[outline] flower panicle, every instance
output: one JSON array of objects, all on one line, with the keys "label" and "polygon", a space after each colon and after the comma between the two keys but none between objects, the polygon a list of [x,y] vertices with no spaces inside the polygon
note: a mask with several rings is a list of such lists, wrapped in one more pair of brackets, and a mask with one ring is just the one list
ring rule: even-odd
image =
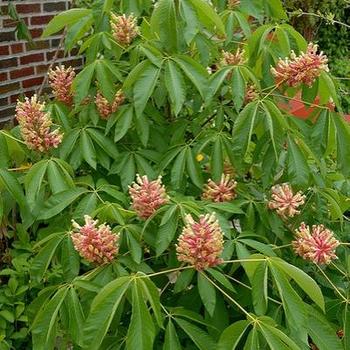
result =
[{"label": "flower panicle", "polygon": [[201,271],[219,264],[223,262],[220,256],[223,251],[223,233],[214,212],[211,214],[201,215],[198,221],[195,221],[189,213],[185,217],[185,222],[186,224],[181,234],[178,239],[178,242],[176,246],[177,256],[178,260],[193,266],[196,270]]},{"label": "flower panicle", "polygon": [[36,94],[30,98],[26,97],[24,102],[17,101],[16,112],[16,118],[20,127],[22,137],[28,148],[40,152],[46,152],[52,148],[57,148],[62,141],[63,135],[59,130],[60,129],[51,130],[52,122],[49,112],[45,112],[45,103],[40,103]]},{"label": "flower panicle", "polygon": [[73,230],[71,233],[71,237],[73,242],[74,247],[81,257],[92,263],[102,264],[110,262],[115,258],[118,253],[119,248],[117,243],[119,238],[119,236],[113,233],[108,225],[104,224],[98,225],[98,220],[93,220],[89,215],[84,215],[85,224],[81,226],[73,220],[72,222]]},{"label": "flower panicle", "polygon": [[105,97],[104,97],[100,91],[98,91],[95,97],[95,103],[100,116],[103,119],[108,119],[111,114],[117,112],[120,106],[124,103],[125,99],[125,97],[124,93],[120,88],[116,93],[114,97],[114,99],[111,104]]},{"label": "flower panicle", "polygon": [[145,175],[141,177],[138,173],[136,177],[136,181],[129,188],[129,193],[131,197],[132,201],[132,207],[140,218],[144,220],[148,218],[159,208],[164,204],[168,203],[169,199],[164,186],[161,180],[161,176],[159,176],[157,180],[149,181],[148,177]]},{"label": "flower panicle", "polygon": [[291,187],[288,183],[283,183],[285,184],[277,185],[273,186],[271,190],[272,193],[270,201],[268,203],[268,207],[273,210],[276,210],[277,214],[281,216],[283,219],[292,218],[300,213],[299,207],[304,204],[305,200],[305,195],[300,191],[294,194]]},{"label": "flower panicle", "polygon": [[217,183],[210,179],[208,181],[204,186],[203,190],[202,199],[214,202],[225,202],[233,200],[236,196],[235,189],[237,185],[237,182],[233,180],[229,174],[222,174],[221,179],[219,183]]},{"label": "flower panicle", "polygon": [[242,65],[246,63],[245,52],[245,50],[240,48],[239,48],[234,52],[222,51],[221,64],[222,66],[235,65]]},{"label": "flower panicle", "polygon": [[341,244],[334,236],[333,232],[322,225],[313,225],[310,232],[310,227],[303,222],[300,226],[295,232],[296,239],[291,243],[296,254],[300,256],[304,259],[320,265],[325,264],[329,264],[332,260],[337,259],[336,248]]},{"label": "flower panicle", "polygon": [[120,16],[116,16],[116,15],[112,13],[110,22],[112,30],[112,34],[114,38],[119,44],[128,46],[138,36],[139,32],[139,28],[137,25],[137,18],[132,15],[127,16],[124,14]]},{"label": "flower panicle", "polygon": [[278,84],[284,82],[291,87],[296,87],[303,83],[310,87],[323,71],[329,72],[328,63],[328,59],[326,55],[324,55],[322,51],[318,54],[317,52],[318,46],[310,42],[305,53],[303,51],[298,57],[293,50],[291,51],[290,58],[280,59],[279,60],[275,68],[271,67],[271,72],[274,76]]},{"label": "flower panicle", "polygon": [[55,69],[50,69],[48,73],[49,81],[51,87],[54,95],[57,100],[62,102],[68,105],[72,105],[73,101],[72,84],[76,74],[75,73],[72,67],[65,68],[64,64],[55,67]]}]

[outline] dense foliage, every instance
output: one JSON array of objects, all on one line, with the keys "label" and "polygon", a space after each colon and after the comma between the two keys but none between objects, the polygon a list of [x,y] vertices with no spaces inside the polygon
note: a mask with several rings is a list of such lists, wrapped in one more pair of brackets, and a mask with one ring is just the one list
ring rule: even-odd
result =
[{"label": "dense foliage", "polygon": [[[98,0],[89,8],[71,9],[55,17],[46,28],[44,37],[66,28],[65,47],[67,52],[78,45],[86,60],[85,68],[79,72],[67,67],[57,67],[49,72],[49,79],[55,98],[44,102],[42,96],[17,102],[17,127],[0,133],[0,264],[0,349],[90,349],[167,350],[190,349],[211,350],[302,349],[337,350],[350,348],[349,273],[348,245],[350,180],[350,128],[343,118],[336,83],[328,72],[327,58],[290,25],[280,0],[211,0],[160,0],[154,3],[150,0],[124,1]],[[289,106],[294,100],[310,108],[307,120],[296,118]]]}]

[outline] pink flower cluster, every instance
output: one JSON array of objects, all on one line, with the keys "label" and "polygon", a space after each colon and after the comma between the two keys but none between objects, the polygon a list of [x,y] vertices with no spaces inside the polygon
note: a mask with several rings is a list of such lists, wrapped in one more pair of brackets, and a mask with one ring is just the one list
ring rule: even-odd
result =
[{"label": "pink flower cluster", "polygon": [[97,226],[99,220],[93,220],[90,216],[86,215],[84,217],[85,221],[85,225],[81,226],[73,220],[72,222],[74,227],[73,232],[70,232],[74,247],[84,259],[90,262],[100,264],[107,263],[113,260],[117,254],[119,249],[117,243],[119,236],[113,233],[108,225],[104,224]]},{"label": "pink flower cluster", "polygon": [[209,179],[207,184],[205,185],[203,190],[202,199],[214,202],[225,202],[233,200],[236,196],[235,189],[238,183],[232,179],[230,175],[223,174],[219,183],[215,183],[213,180]]},{"label": "pink flower cluster", "polygon": [[65,68],[63,64],[54,69],[50,69],[48,74],[49,78],[49,82],[52,89],[54,95],[57,100],[62,102],[68,105],[72,105],[73,101],[73,94],[71,89],[73,81],[75,77],[75,73],[72,67]]},{"label": "pink flower cluster", "polygon": [[147,176],[145,175],[141,177],[137,173],[137,178],[135,182],[129,187],[129,193],[132,199],[132,207],[136,212],[139,217],[144,220],[148,218],[160,207],[168,202],[169,198],[166,193],[165,188],[161,181],[161,176],[159,176],[157,180],[149,181]]},{"label": "pink flower cluster", "polygon": [[280,59],[275,68],[271,68],[271,72],[275,77],[278,83],[285,82],[288,86],[295,87],[303,83],[309,86],[313,84],[317,77],[319,77],[322,71],[328,71],[327,58],[322,51],[317,55],[317,46],[310,42],[305,53],[303,52],[297,57],[293,50],[291,53],[290,58]]},{"label": "pink flower cluster", "polygon": [[255,85],[248,85],[245,95],[244,100],[244,105],[248,104],[248,103],[253,101],[257,99],[259,95],[258,93]]},{"label": "pink flower cluster", "polygon": [[131,15],[127,16],[124,14],[120,16],[113,15],[112,13],[110,22],[112,30],[112,34],[114,38],[119,44],[124,45],[129,45],[139,33],[139,29],[137,25],[137,18]]},{"label": "pink flower cluster", "polygon": [[239,48],[235,51],[237,52],[232,52],[222,51],[221,65],[223,66],[232,65],[243,65],[246,61],[245,55],[245,51],[242,49]]},{"label": "pink flower cluster", "polygon": [[113,102],[110,104],[108,100],[100,93],[102,92],[97,92],[96,96],[95,97],[95,103],[98,111],[102,119],[108,119],[109,115],[116,112],[120,106],[124,103],[125,97],[125,96],[122,90],[118,90],[116,94],[115,95]]},{"label": "pink flower cluster", "polygon": [[211,214],[201,215],[198,222],[194,221],[191,215],[189,214],[185,216],[186,225],[178,239],[178,244],[176,245],[177,257],[179,261],[187,263],[193,266],[196,270],[200,271],[217,265],[222,262],[221,256],[223,249],[223,234],[217,219],[214,213]]},{"label": "pink flower cluster", "polygon": [[285,183],[281,185],[276,185],[272,187],[271,191],[272,191],[271,199],[268,204],[268,207],[273,210],[276,210],[277,214],[284,218],[284,219],[293,217],[301,212],[297,208],[304,204],[305,198],[301,191],[294,194],[289,184]]},{"label": "pink flower cluster", "polygon": [[49,112],[44,112],[45,104],[38,101],[36,94],[30,99],[26,98],[24,102],[17,101],[16,112],[16,118],[20,127],[22,137],[28,148],[41,152],[47,151],[51,148],[57,148],[62,140],[63,134],[60,133],[58,129],[51,131],[52,122]]},{"label": "pink flower cluster", "polygon": [[311,234],[310,232],[310,228],[302,222],[298,230],[296,230],[296,239],[292,243],[295,253],[302,257],[303,259],[311,261],[316,264],[329,264],[332,260],[337,258],[335,251],[340,244],[338,240],[334,237],[333,232],[326,228],[322,225],[313,225]]}]

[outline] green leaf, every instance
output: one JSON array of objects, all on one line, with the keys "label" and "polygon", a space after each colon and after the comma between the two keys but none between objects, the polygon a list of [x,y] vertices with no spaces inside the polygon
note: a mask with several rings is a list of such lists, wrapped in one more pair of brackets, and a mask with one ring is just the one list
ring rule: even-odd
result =
[{"label": "green leaf", "polygon": [[287,152],[288,174],[289,178],[292,185],[301,186],[306,186],[309,181],[310,172],[307,160],[293,139],[289,135],[288,140],[288,154]]},{"label": "green leaf", "polygon": [[140,75],[134,85],[133,91],[134,97],[134,102],[136,114],[139,118],[141,116],[146,106],[148,101],[152,94],[157,83],[160,71],[160,69],[152,64],[150,64]]},{"label": "green leaf", "polygon": [[188,147],[187,150],[186,161],[187,167],[187,171],[192,181],[197,187],[202,188],[203,184],[203,179],[201,170],[198,162],[197,162],[193,153],[193,149],[192,149]]},{"label": "green leaf", "polygon": [[203,100],[206,100],[207,88],[207,81],[208,73],[203,66],[190,57],[183,55],[179,55],[173,58],[174,60],[194,85],[202,96]]},{"label": "green leaf", "polygon": [[153,12],[150,23],[152,31],[158,34],[164,46],[171,52],[176,52],[178,45],[178,32],[176,16],[175,4],[173,0],[159,0]]},{"label": "green leaf", "polygon": [[319,350],[342,350],[344,349],[340,340],[336,333],[336,331],[329,323],[325,316],[324,316],[315,309],[309,306],[308,311],[308,317],[306,325],[309,334],[315,344]]},{"label": "green leaf", "polygon": [[233,292],[236,293],[236,291],[234,287],[233,287],[231,283],[223,273],[217,270],[211,268],[206,270],[208,273],[214,277],[214,279],[224,286],[224,287]]},{"label": "green leaf", "polygon": [[44,177],[46,173],[48,162],[47,160],[42,160],[32,166],[26,175],[24,181],[26,194],[29,206],[33,208],[35,204],[43,182]]},{"label": "green leaf", "polygon": [[299,286],[310,298],[315,304],[319,306],[322,311],[325,311],[325,304],[323,295],[321,290],[318,284],[306,273],[300,269],[286,262],[279,258],[270,258],[269,260],[273,265],[277,267],[285,273],[296,282]]},{"label": "green leaf", "polygon": [[161,312],[160,293],[158,289],[154,283],[148,278],[140,278],[138,281],[142,288],[142,292],[145,299],[146,297],[150,304],[157,322],[159,326],[163,328],[163,318]]},{"label": "green leaf", "polygon": [[225,28],[223,23],[219,15],[215,12],[214,8],[205,1],[203,0],[188,0],[192,5],[196,11],[199,18],[204,26],[214,31],[218,31],[220,34],[225,35]]},{"label": "green leaf", "polygon": [[277,268],[270,264],[270,269],[276,283],[279,294],[281,298],[287,321],[289,326],[293,329],[302,334],[302,328],[306,321],[306,311],[304,302],[301,298],[292,287],[282,271]]},{"label": "green leaf", "polygon": [[96,65],[96,61],[86,66],[75,78],[72,85],[72,88],[75,93],[75,102],[78,104],[87,96],[90,88],[91,82],[93,78]]},{"label": "green leaf", "polygon": [[216,292],[215,288],[211,282],[210,282],[206,276],[199,272],[197,275],[198,290],[202,301],[205,308],[208,312],[210,316],[213,316],[215,310],[216,302]]},{"label": "green leaf", "polygon": [[[175,236],[178,225],[178,219],[177,210],[173,211],[172,210],[172,215],[162,224],[160,226],[157,234],[156,247],[156,252],[157,256],[159,256],[168,248]],[[174,208],[170,208],[168,211],[173,209]]]},{"label": "green leaf", "polygon": [[85,322],[84,312],[77,293],[74,288],[70,288],[66,299],[69,317],[69,331],[75,343],[81,345],[82,334],[83,328],[82,328]]},{"label": "green leaf", "polygon": [[83,194],[87,192],[87,189],[77,187],[77,188],[70,189],[59,193],[50,197],[47,201],[36,209],[36,212],[38,212],[37,220],[47,220],[60,213],[68,206]]},{"label": "green leaf", "polygon": [[130,128],[132,123],[133,115],[133,107],[130,105],[127,109],[123,110],[124,111],[120,114],[116,124],[115,129],[114,142],[117,142],[124,137],[127,132]]},{"label": "green leaf", "polygon": [[257,114],[258,106],[258,102],[254,101],[246,105],[245,107],[238,116],[233,127],[232,135],[233,141],[233,150],[238,153],[244,158],[248,151],[249,145],[253,131]]},{"label": "green leaf", "polygon": [[223,173],[224,161],[224,155],[222,142],[220,137],[217,137],[213,145],[211,157],[211,171],[212,179],[216,182],[220,182]]},{"label": "green leaf", "polygon": [[14,314],[8,310],[1,310],[0,313],[0,317],[1,317],[7,321],[11,323],[13,323],[15,319],[14,316]]},{"label": "green leaf", "polygon": [[87,131],[88,133],[91,137],[104,151],[106,153],[113,159],[114,159],[118,158],[119,154],[118,150],[114,142],[109,138],[105,136],[102,132],[97,129],[92,128],[88,128]]},{"label": "green leaf", "polygon": [[255,271],[254,275],[251,282],[252,284],[252,297],[254,309],[256,314],[260,316],[265,314],[267,310],[268,302],[268,270],[266,262],[264,262],[259,264]]},{"label": "green leaf", "polygon": [[260,330],[268,344],[271,349],[286,350],[300,350],[300,347],[290,338],[281,331],[278,329],[266,323],[260,323]]},{"label": "green leaf", "polygon": [[239,111],[243,104],[245,96],[246,85],[245,80],[238,66],[233,68],[232,81],[232,90],[233,100],[236,110]]},{"label": "green leaf", "polygon": [[184,176],[184,172],[186,163],[187,148],[185,146],[177,156],[174,162],[171,172],[171,182],[175,189],[178,189],[181,185]]},{"label": "green leaf", "polygon": [[186,87],[183,76],[172,60],[168,60],[166,64],[164,77],[165,83],[168,93],[168,95],[172,104],[173,110],[176,116],[181,110],[186,98]]},{"label": "green leaf", "polygon": [[72,152],[81,131],[81,129],[74,129],[69,132],[65,134],[64,135],[63,141],[59,148],[60,153],[60,157],[65,160],[71,153]]},{"label": "green leaf", "polygon": [[178,293],[186,289],[191,282],[195,273],[195,270],[193,269],[189,269],[182,271],[177,278],[175,284],[174,289],[174,293]]},{"label": "green leaf", "polygon": [[126,350],[148,350],[153,348],[153,344],[155,336],[155,327],[151,316],[149,312],[145,301],[143,295],[142,290],[140,284],[135,281],[132,287],[132,311],[130,323],[126,339]]},{"label": "green leaf", "polygon": [[89,314],[84,325],[83,334],[84,344],[84,348],[91,350],[98,350],[109,328],[115,314],[130,284],[130,279],[129,275],[124,277],[120,277],[108,283],[95,297],[92,302]]},{"label": "green leaf", "polygon": [[349,168],[350,160],[350,129],[349,124],[345,121],[343,117],[338,115],[335,112],[331,117],[334,122],[336,127],[337,139],[337,158],[338,166],[341,170],[344,175],[349,176],[350,174],[350,166]]},{"label": "green leaf", "polygon": [[196,346],[197,346],[199,350],[214,350],[216,349],[216,345],[214,341],[207,333],[197,326],[183,319],[176,317],[174,318],[176,322],[191,339]]},{"label": "green leaf", "polygon": [[50,160],[47,164],[47,171],[48,181],[51,188],[53,194],[55,194],[63,191],[69,189],[70,186],[67,184],[66,179],[63,174],[62,175],[61,168],[52,160]]},{"label": "green leaf", "polygon": [[207,98],[207,103],[213,98],[232,69],[232,66],[227,66],[222,68],[210,76],[209,83],[209,90]]},{"label": "green leaf", "polygon": [[170,317],[166,328],[163,350],[182,350],[182,348],[176,332],[176,330],[173,323]]},{"label": "green leaf", "polygon": [[89,9],[79,8],[75,8],[60,13],[53,18],[46,26],[44,31],[42,35],[42,37],[47,37],[59,31],[65,27],[65,26],[69,26],[82,19],[82,18],[91,14],[91,10]]},{"label": "green leaf", "polygon": [[249,326],[249,321],[245,320],[241,320],[234,323],[225,329],[222,333],[218,342],[217,349],[218,350],[233,350],[237,349],[237,347],[244,334],[248,328]]},{"label": "green leaf", "polygon": [[47,237],[48,241],[40,250],[38,254],[34,258],[31,264],[30,271],[31,278],[36,282],[39,283],[42,279],[49,266],[52,259],[58,247],[64,238],[66,234],[64,231],[59,233],[55,233]]},{"label": "green leaf", "polygon": [[84,128],[81,132],[80,139],[80,149],[83,157],[88,164],[94,169],[96,169],[97,164],[96,157],[96,151],[93,143],[89,135],[85,129]]},{"label": "green leaf", "polygon": [[26,207],[27,204],[26,199],[24,195],[23,190],[16,177],[6,170],[0,168],[0,185],[4,186],[6,189],[11,195],[19,205],[21,208]]},{"label": "green leaf", "polygon": [[[55,327],[59,311],[63,302],[66,297],[68,291],[68,287],[61,287],[49,301],[45,303],[41,309],[36,316],[32,325],[32,332],[33,336],[34,348],[37,350],[44,350],[49,349],[48,343],[55,340],[56,327]],[[34,341],[35,337],[37,341]]]},{"label": "green leaf", "polygon": [[105,61],[104,59],[102,60],[97,60],[96,63],[95,70],[96,78],[99,84],[98,86],[102,93],[105,98],[111,103],[112,103],[115,95],[115,90],[113,80],[113,75],[111,75],[110,71],[106,65],[105,66]]}]

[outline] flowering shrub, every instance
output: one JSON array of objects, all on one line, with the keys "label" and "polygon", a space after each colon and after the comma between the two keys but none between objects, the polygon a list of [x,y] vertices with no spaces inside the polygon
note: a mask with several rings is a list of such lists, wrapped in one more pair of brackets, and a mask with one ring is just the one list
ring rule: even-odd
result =
[{"label": "flowering shrub", "polygon": [[[349,263],[350,129],[343,117],[336,86],[327,68],[327,58],[314,43],[309,43],[290,25],[280,0],[247,1],[201,0],[118,1],[98,0],[89,8],[75,8],[57,15],[46,28],[44,37],[66,28],[65,44],[67,52],[77,45],[85,60],[85,67],[79,72],[69,67],[56,66],[48,73],[54,99],[37,96],[17,103],[17,127],[0,131],[0,264],[0,349],[109,349],[146,350],[156,349],[245,350],[350,349]],[[314,110],[306,120],[298,119],[279,107],[295,99]]]}]

